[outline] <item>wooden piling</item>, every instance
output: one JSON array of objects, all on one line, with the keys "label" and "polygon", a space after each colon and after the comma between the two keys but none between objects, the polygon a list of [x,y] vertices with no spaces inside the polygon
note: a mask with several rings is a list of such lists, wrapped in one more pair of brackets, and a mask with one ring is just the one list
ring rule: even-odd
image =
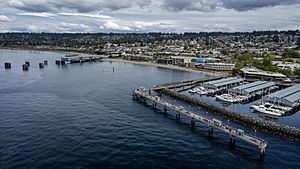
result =
[{"label": "wooden piling", "polygon": [[4,65],[5,69],[11,69],[11,63],[7,62],[5,62]]}]

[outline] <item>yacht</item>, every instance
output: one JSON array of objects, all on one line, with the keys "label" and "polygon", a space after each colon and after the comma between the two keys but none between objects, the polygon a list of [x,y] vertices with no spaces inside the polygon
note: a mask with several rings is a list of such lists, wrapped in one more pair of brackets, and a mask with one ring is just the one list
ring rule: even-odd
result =
[{"label": "yacht", "polygon": [[274,116],[278,116],[278,117],[283,115],[284,113],[285,112],[281,110],[276,107],[273,106],[275,105],[269,104],[263,104],[259,105],[252,105],[251,108],[252,108],[256,111],[261,113],[270,115]]},{"label": "yacht", "polygon": [[222,101],[228,102],[232,103],[235,102],[235,101],[232,95],[228,94],[225,94],[221,95],[216,95],[216,98]]},{"label": "yacht", "polygon": [[273,106],[274,108],[284,111],[285,112],[293,110],[292,109],[291,107],[282,106],[278,105],[274,105],[273,103],[273,105],[270,103],[265,103],[265,105]]}]

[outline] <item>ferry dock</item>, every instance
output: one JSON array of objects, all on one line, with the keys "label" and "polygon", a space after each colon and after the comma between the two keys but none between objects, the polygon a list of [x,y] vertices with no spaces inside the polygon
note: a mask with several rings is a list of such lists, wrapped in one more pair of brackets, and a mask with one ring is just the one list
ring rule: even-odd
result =
[{"label": "ferry dock", "polygon": [[151,94],[151,90],[147,91],[147,90],[143,88],[141,88],[133,90],[133,99],[141,101],[145,104],[147,104],[147,100],[151,101],[152,103],[152,107],[156,109],[158,104],[162,105],[164,113],[167,113],[168,109],[171,110],[175,110],[176,112],[176,119],[180,121],[180,116],[183,115],[187,116],[191,118],[191,124],[193,128],[195,126],[195,122],[200,122],[206,124],[208,127],[208,134],[211,135],[213,134],[213,130],[216,129],[228,134],[230,138],[230,142],[233,146],[235,144],[235,140],[236,138],[245,141],[258,147],[260,151],[260,156],[262,159],[265,155],[265,151],[268,143],[267,141],[247,133],[240,129],[235,128],[228,125],[223,124],[221,121],[215,119],[211,119],[208,117],[203,115],[199,115],[187,110],[182,107],[169,103],[157,96],[152,96]]}]

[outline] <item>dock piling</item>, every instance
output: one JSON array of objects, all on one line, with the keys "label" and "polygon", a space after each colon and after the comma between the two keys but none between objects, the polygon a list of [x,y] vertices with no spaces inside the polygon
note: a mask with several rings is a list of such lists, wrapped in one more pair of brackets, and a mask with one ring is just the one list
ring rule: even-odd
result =
[{"label": "dock piling", "polygon": [[44,64],[43,63],[39,63],[39,68],[42,69],[44,68]]},{"label": "dock piling", "polygon": [[4,62],[5,69],[11,69],[11,63],[7,62],[5,64]]},{"label": "dock piling", "polygon": [[191,120],[191,127],[194,128],[195,126],[195,121],[193,117]]},{"label": "dock piling", "polygon": [[178,111],[176,114],[176,120],[180,120],[180,113]]},{"label": "dock piling", "polygon": [[56,60],[55,63],[55,64],[59,66],[61,63],[61,61],[60,60]]},{"label": "dock piling", "polygon": [[30,63],[31,62],[27,61],[24,63],[29,67],[30,67]]},{"label": "dock piling", "polygon": [[23,64],[22,67],[23,72],[24,71],[28,71],[29,69],[28,65],[27,64]]}]

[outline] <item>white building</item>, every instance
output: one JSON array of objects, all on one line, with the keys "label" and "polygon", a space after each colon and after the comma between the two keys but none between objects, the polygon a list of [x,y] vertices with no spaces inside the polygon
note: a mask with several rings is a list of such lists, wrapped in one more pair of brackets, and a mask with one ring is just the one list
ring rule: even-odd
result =
[{"label": "white building", "polygon": [[229,71],[233,70],[235,65],[234,64],[222,63],[208,63],[204,64],[203,68],[207,69],[216,70]]},{"label": "white building", "polygon": [[175,56],[170,57],[172,58],[172,62],[174,65],[185,66],[189,66],[191,64],[192,60],[196,59],[194,58],[196,57],[191,57]]}]

